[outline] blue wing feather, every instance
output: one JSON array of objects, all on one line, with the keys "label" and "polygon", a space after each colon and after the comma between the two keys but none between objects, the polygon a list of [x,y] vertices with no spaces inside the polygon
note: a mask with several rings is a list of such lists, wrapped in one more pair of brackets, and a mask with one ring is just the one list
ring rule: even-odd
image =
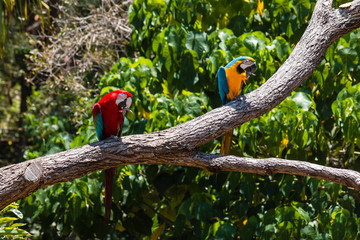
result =
[{"label": "blue wing feather", "polygon": [[226,72],[224,67],[220,67],[218,71],[218,83],[219,91],[222,103],[225,104],[228,102],[226,95],[229,93],[228,85],[226,76]]},{"label": "blue wing feather", "polygon": [[94,124],[96,131],[97,137],[99,141],[102,140],[103,140],[103,122],[101,114],[101,107],[98,103],[94,105],[93,110],[93,118]]},{"label": "blue wing feather", "polygon": [[99,140],[103,140],[103,123],[102,119],[101,114],[98,114],[97,118],[96,131],[97,137]]}]

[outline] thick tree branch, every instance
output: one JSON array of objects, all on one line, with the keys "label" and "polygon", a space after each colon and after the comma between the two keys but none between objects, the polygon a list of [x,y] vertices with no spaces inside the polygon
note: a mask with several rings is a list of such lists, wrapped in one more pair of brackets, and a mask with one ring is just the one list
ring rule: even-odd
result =
[{"label": "thick tree branch", "polygon": [[220,108],[216,109],[193,120],[166,130],[149,134],[127,136],[120,139],[111,138],[101,142],[80,147],[56,154],[38,158],[34,160],[4,167],[0,169],[0,210],[13,201],[27,196],[38,189],[77,178],[95,171],[120,165],[137,164],[169,164],[205,168],[210,170],[233,171],[242,171],[263,174],[286,173],[319,178],[345,185],[360,190],[360,174],[354,171],[342,169],[335,169],[308,163],[274,158],[257,160],[232,156],[221,156],[195,152],[195,148],[209,141],[220,136],[229,130],[262,115],[276,106],[282,101],[305,80],[309,77],[320,62],[326,50],[332,43],[343,35],[360,27],[360,1],[355,1],[338,9],[331,8],[332,1],[326,0],[318,0],[310,24],[299,42],[288,59],[270,79],[259,88]]},{"label": "thick tree branch", "polygon": [[225,156],[202,153],[198,153],[195,157],[195,162],[197,161],[205,167],[211,166],[212,170],[223,171],[232,171],[253,173],[265,175],[272,175],[277,173],[292,174],[311,177],[330,181],[350,187],[360,191],[360,173],[352,170],[327,167],[307,162],[306,162],[275,158],[257,159],[232,156]]}]

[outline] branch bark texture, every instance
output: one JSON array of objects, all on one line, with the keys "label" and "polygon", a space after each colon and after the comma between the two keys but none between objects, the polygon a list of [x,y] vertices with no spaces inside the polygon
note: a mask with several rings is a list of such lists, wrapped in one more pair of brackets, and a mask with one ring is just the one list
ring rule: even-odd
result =
[{"label": "branch bark texture", "polygon": [[168,164],[203,168],[212,171],[237,171],[264,174],[286,173],[313,177],[328,180],[360,190],[360,173],[351,170],[331,168],[305,162],[273,158],[263,159],[255,159],[231,156],[224,156],[199,153],[195,149],[209,141],[222,135],[229,130],[264,114],[279,104],[295,89],[310,76],[320,62],[327,48],[336,40],[342,36],[360,27],[360,1],[355,1],[336,9],[332,9],[332,0],[318,0],[309,25],[301,39],[288,59],[270,79],[259,88],[225,105],[195,119],[166,130],[149,134],[135,135],[118,138],[114,137],[103,141],[25,162],[0,168],[0,210],[12,202],[27,196],[41,188],[81,177],[95,171],[121,165],[138,164]]}]

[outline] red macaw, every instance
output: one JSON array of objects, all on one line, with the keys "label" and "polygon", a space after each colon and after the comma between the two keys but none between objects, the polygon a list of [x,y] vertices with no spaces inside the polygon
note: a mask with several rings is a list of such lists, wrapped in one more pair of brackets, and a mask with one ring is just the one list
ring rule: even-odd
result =
[{"label": "red macaw", "polygon": [[[236,58],[229,63],[225,67],[221,67],[218,71],[218,84],[221,100],[224,105],[240,95],[245,84],[247,79],[252,75],[254,75],[256,68],[256,63],[254,59],[250,57],[245,56],[241,56]],[[230,152],[233,130],[232,130],[224,134],[222,138],[222,144],[220,154],[224,155],[228,155]]]},{"label": "red macaw", "polygon": [[[132,94],[128,92],[121,90],[117,90],[111,92],[107,94],[97,103],[93,107],[93,112],[92,110],[94,124],[96,131],[97,137],[100,141],[105,139],[111,136],[115,136],[120,137],[121,135],[124,119],[126,111],[132,111],[128,108],[130,108],[132,101]],[[112,199],[112,191],[113,179],[116,172],[116,168],[112,168],[105,170],[105,218],[107,223],[109,219]]]}]

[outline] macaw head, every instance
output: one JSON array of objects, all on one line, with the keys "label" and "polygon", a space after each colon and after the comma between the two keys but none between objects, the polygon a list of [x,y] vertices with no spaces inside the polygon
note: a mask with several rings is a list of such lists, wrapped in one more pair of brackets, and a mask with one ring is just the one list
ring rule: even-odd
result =
[{"label": "macaw head", "polygon": [[126,91],[122,90],[115,90],[105,95],[99,102],[100,105],[102,109],[101,111],[105,114],[114,114],[117,112],[121,114],[123,116],[125,116],[126,111],[128,111],[132,112],[130,108],[132,101],[132,94]]},{"label": "macaw head", "polygon": [[256,71],[256,63],[254,59],[250,58],[243,60],[243,62],[238,65],[237,70],[240,74],[241,73],[245,72],[246,74],[246,78],[249,78],[251,76],[255,76],[254,72]]},{"label": "macaw head", "polygon": [[128,111],[132,112],[130,109],[130,108],[132,101],[132,94],[126,91],[121,90],[117,90],[112,92],[111,92],[113,100],[114,100],[116,105],[119,112],[120,113],[122,113],[125,117],[126,111]]},{"label": "macaw head", "polygon": [[250,57],[246,56],[241,56],[237,58],[236,58],[233,60],[228,64],[227,64],[225,68],[229,68],[234,65],[238,65],[236,67],[237,73],[239,73],[240,74],[245,72],[246,76],[246,78],[248,78],[255,75],[254,73],[256,70],[256,63],[254,59]]},{"label": "macaw head", "polygon": [[125,115],[126,111],[128,111],[132,112],[130,108],[132,101],[132,94],[128,92],[121,90],[116,90],[118,91],[114,91],[117,95],[115,101],[118,108],[118,111]]}]

